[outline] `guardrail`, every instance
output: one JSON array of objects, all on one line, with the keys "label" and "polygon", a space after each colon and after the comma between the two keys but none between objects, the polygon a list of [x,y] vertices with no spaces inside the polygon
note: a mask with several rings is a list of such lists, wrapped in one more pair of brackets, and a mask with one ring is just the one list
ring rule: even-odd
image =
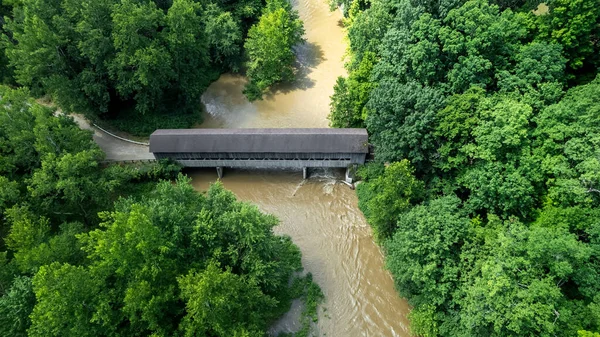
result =
[{"label": "guardrail", "polygon": [[149,143],[141,142],[139,142],[124,138],[116,135],[102,128],[96,124],[94,123],[92,123],[92,125],[105,133],[111,136],[120,140],[135,144],[139,145],[148,146],[149,146]]},{"label": "guardrail", "polygon": [[144,163],[153,163],[159,161],[156,159],[147,159],[119,160],[116,159],[114,160],[109,159],[105,159],[105,160],[99,162],[102,164],[125,164]]}]

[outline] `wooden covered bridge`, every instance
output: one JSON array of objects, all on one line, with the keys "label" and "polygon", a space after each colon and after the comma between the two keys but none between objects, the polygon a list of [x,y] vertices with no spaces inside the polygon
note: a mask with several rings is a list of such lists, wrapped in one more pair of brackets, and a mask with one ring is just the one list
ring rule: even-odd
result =
[{"label": "wooden covered bridge", "polygon": [[363,164],[369,151],[367,129],[301,128],[272,128],[270,129],[192,129],[156,130],[150,137],[150,152],[158,159],[169,158],[175,160],[185,167],[216,167],[218,175],[222,177],[223,167],[240,168],[250,167],[257,168],[302,168],[305,179],[308,174],[308,168],[347,168],[347,180],[349,176],[349,168],[359,164]]}]

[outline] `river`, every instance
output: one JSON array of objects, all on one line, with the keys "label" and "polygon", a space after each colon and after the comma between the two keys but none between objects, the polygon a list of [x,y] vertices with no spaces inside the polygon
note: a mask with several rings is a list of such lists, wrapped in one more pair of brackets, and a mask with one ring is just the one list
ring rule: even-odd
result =
[{"label": "river", "polygon": [[[222,181],[225,187],[233,191],[239,199],[254,203],[263,211],[276,215],[282,223],[274,229],[277,233],[290,235],[302,251],[305,270],[311,272],[327,298],[320,311],[320,318],[317,327],[318,336],[409,336],[407,315],[410,306],[396,294],[391,276],[384,268],[384,260],[380,250],[373,240],[371,230],[357,206],[357,194],[339,180],[343,178],[343,171],[313,170],[309,180],[303,180],[301,172],[225,169]],[[342,59],[346,50],[340,12],[329,12],[326,0],[297,0],[293,3],[304,23],[306,43],[296,48],[299,70],[298,79],[293,83],[278,87],[262,101],[249,103],[241,93],[246,80],[242,76],[226,74],[210,86],[202,99],[208,113],[201,127],[218,128],[273,127],[327,127],[330,96],[337,77],[345,74]],[[188,170],[196,189],[205,190],[216,178],[216,171],[212,170]],[[274,326],[276,331],[293,331],[296,327],[293,311]]]}]

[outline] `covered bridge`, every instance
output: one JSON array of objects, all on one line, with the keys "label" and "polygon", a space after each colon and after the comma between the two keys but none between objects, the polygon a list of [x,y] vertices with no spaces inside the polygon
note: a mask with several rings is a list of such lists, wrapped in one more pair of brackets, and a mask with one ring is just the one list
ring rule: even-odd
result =
[{"label": "covered bridge", "polygon": [[368,135],[366,129],[302,128],[272,128],[268,129],[192,129],[156,130],[150,137],[150,151],[157,159],[170,158],[187,167],[216,167],[220,177],[224,167],[291,168],[302,168],[306,177],[307,168],[320,167],[332,167],[347,168],[354,165],[364,163],[368,152]]}]

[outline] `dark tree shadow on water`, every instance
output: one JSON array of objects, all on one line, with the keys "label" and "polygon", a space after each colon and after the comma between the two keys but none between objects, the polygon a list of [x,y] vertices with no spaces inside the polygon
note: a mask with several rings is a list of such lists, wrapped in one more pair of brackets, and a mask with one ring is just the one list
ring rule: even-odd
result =
[{"label": "dark tree shadow on water", "polygon": [[305,42],[305,43],[298,45],[294,48],[296,56],[295,69],[295,77],[294,81],[281,83],[275,85],[264,95],[263,99],[268,100],[279,93],[283,93],[285,94],[297,90],[306,90],[315,86],[315,84],[313,80],[309,78],[309,74],[320,64],[325,61],[323,49],[320,45],[310,42]]}]

